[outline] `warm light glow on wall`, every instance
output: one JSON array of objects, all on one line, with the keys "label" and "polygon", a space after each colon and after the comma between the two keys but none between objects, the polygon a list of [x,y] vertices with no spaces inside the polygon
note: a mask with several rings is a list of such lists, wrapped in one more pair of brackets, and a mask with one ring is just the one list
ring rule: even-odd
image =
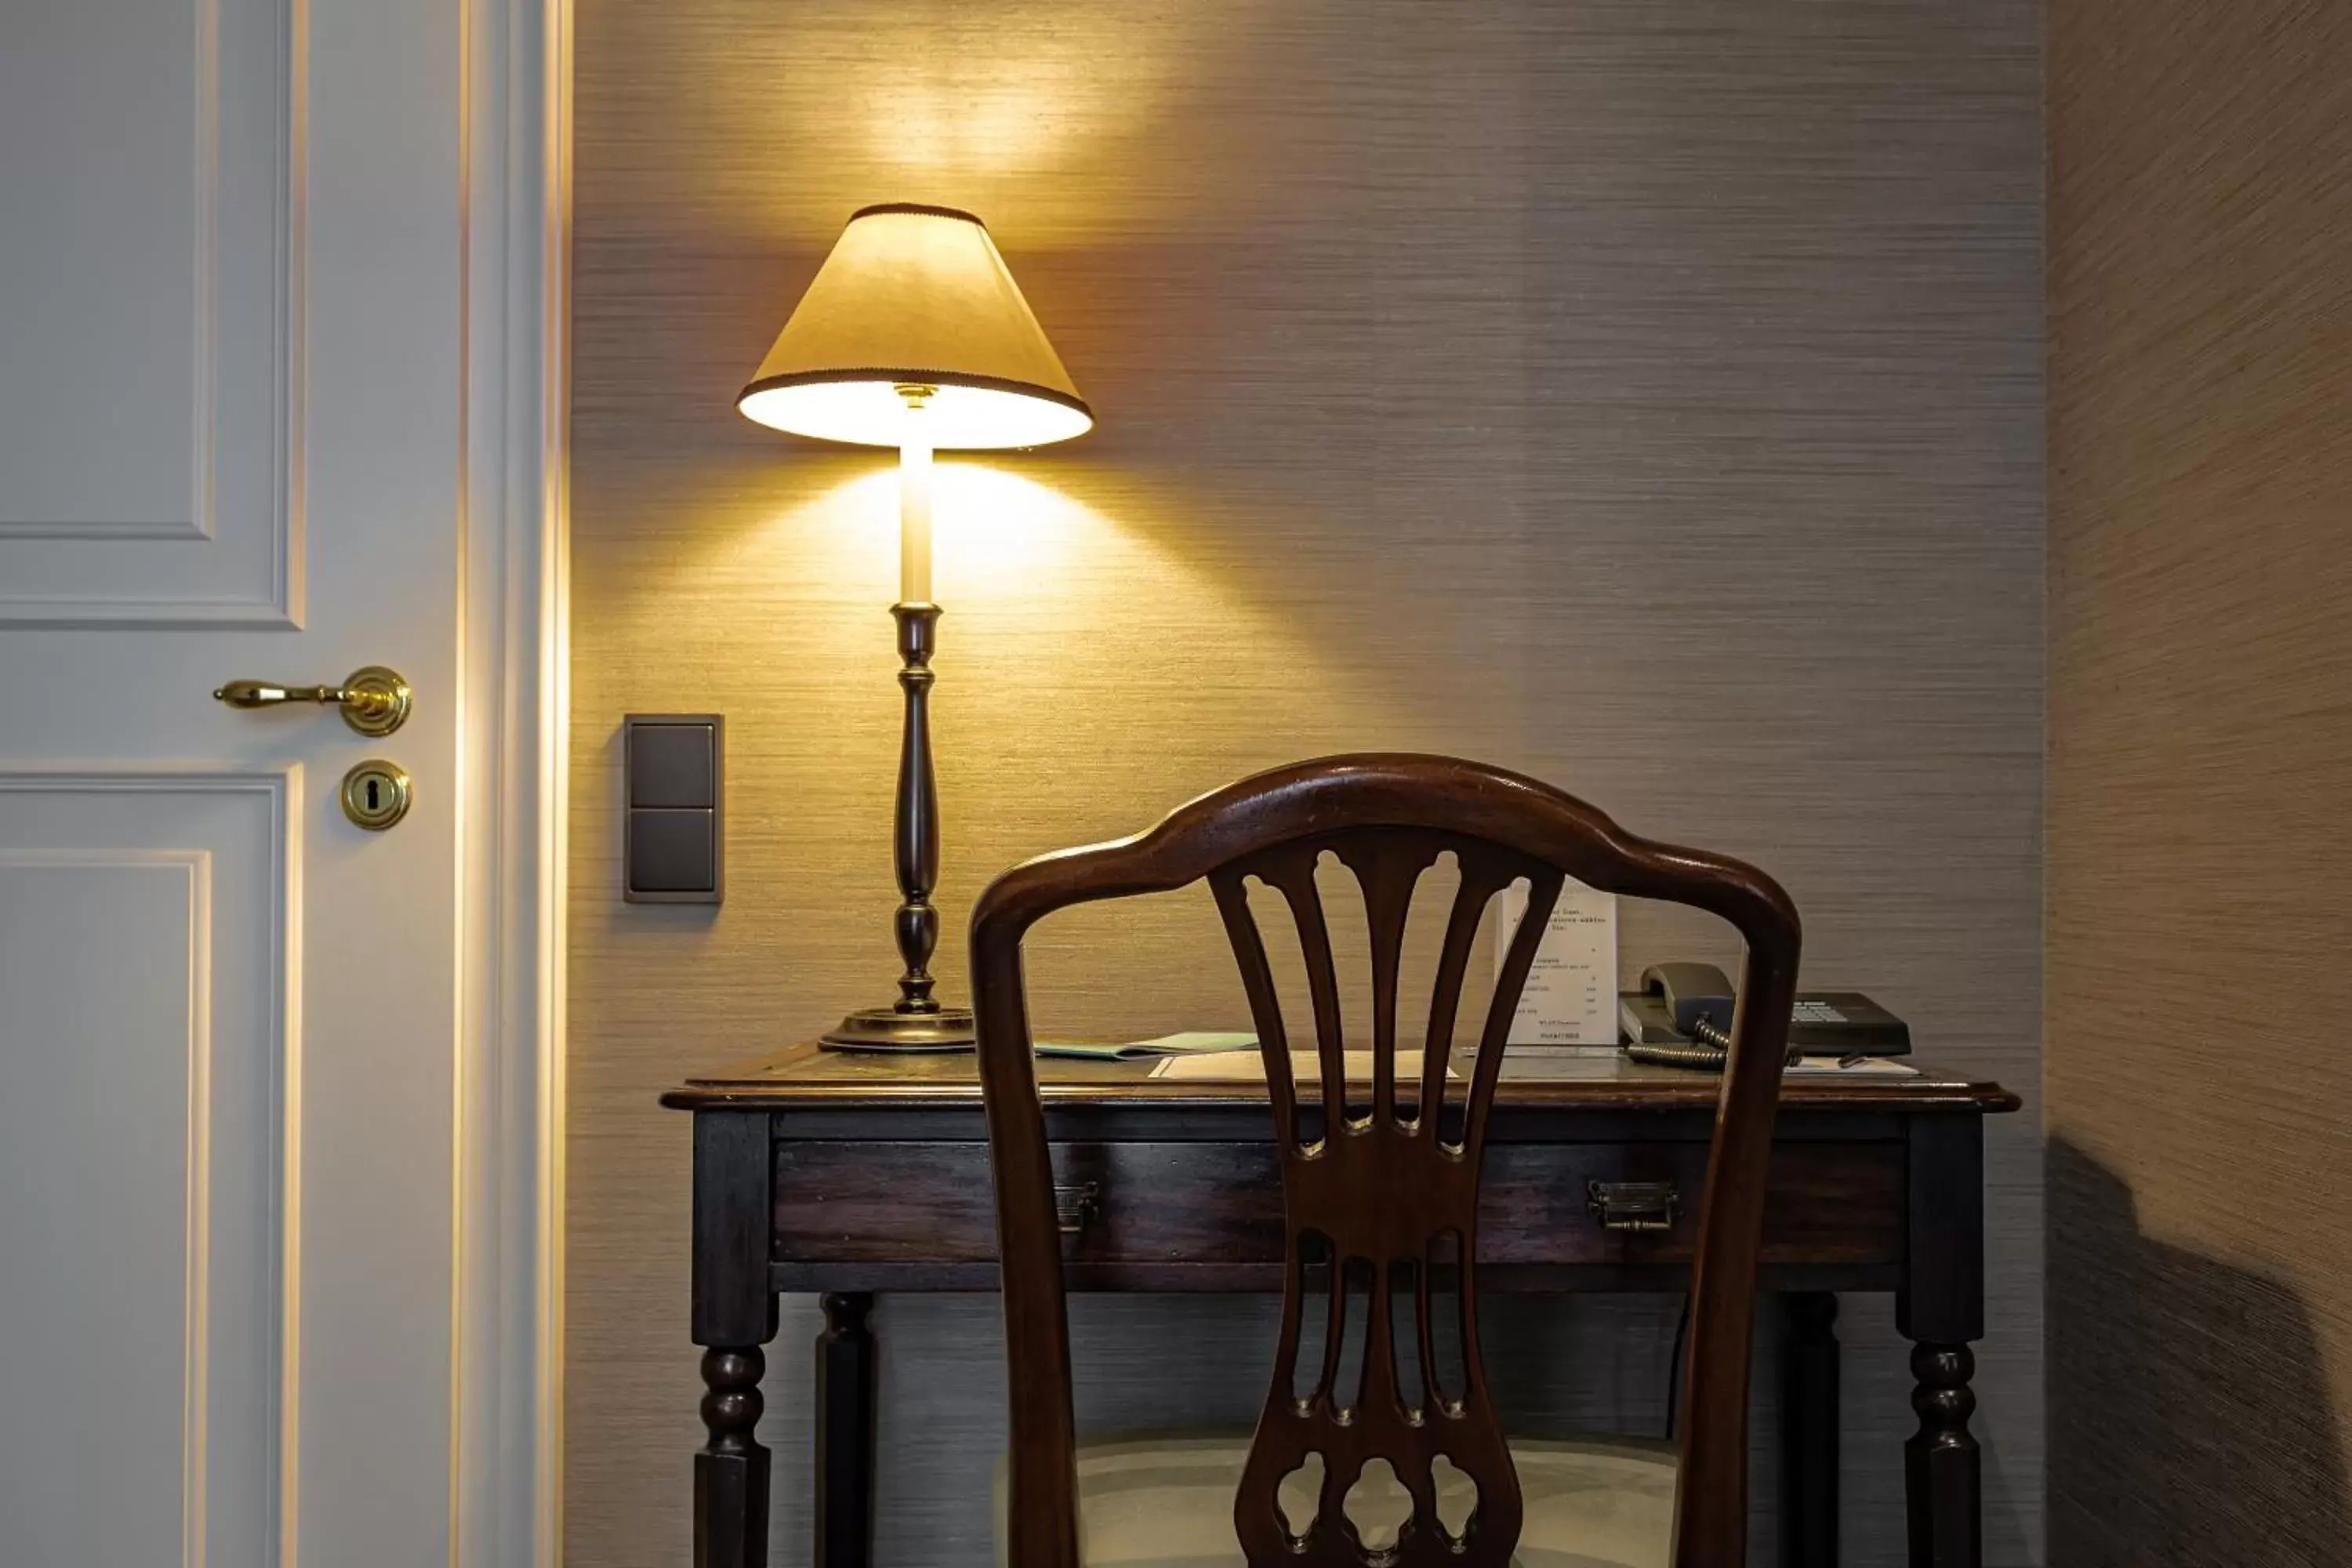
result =
[{"label": "warm light glow on wall", "polygon": [[[1265,0],[1189,0],[1178,6],[1113,0],[1085,5],[1019,0],[976,7],[949,0],[911,0],[884,7],[846,0],[761,10],[758,26],[730,35],[724,52],[710,52],[703,88],[687,106],[687,138],[751,153],[687,163],[662,198],[734,216],[765,238],[820,244],[830,238],[842,213],[883,193],[971,207],[1019,230],[1024,249],[1051,248],[1183,224],[1188,215],[1233,208],[1237,193],[1211,190],[1205,163],[1199,190],[1138,189],[1133,171],[1151,163],[1147,143],[1170,134],[1195,84],[1232,74],[1231,58],[1251,48],[1282,8]],[[824,90],[778,90],[777,82],[822,71]],[[791,178],[777,180],[775,149],[793,149]]]},{"label": "warm light glow on wall", "polygon": [[[1049,601],[1063,614],[1073,580],[1097,584],[1131,572],[1167,589],[1171,566],[1097,512],[1058,489],[988,461],[940,458],[933,471],[935,577],[940,597],[959,617],[982,606],[1009,607],[1013,602]],[[835,584],[850,598],[887,596],[898,554],[898,483],[895,470],[884,468],[840,483],[772,522],[773,532],[796,539],[797,575]]]},{"label": "warm light glow on wall", "polygon": [[1052,487],[985,461],[963,460],[940,464],[936,499],[940,576],[949,594],[997,601],[1033,593],[1046,574],[1064,574],[1089,562],[1110,571],[1104,558],[1138,552],[1104,518]]},{"label": "warm light glow on wall", "polygon": [[[939,661],[954,674],[937,693],[941,723],[963,728],[981,711],[1002,715],[1010,731],[1066,734],[1081,715],[1110,740],[1135,728],[1115,696],[1169,685],[1213,723],[1250,733],[1270,724],[1266,743],[1296,748],[1328,728],[1334,742],[1397,734],[1397,718],[1384,694],[1366,689],[1353,710],[1347,683],[1318,679],[1326,655],[1238,576],[1228,580],[1213,555],[1184,545],[1207,541],[1183,496],[1159,492],[1134,475],[1087,466],[941,454],[934,471],[936,585],[953,628]],[[775,645],[780,633],[764,619],[788,605],[793,620],[789,679],[882,721],[894,709],[895,691],[866,678],[891,657],[875,631],[895,580],[898,546],[897,472],[850,452],[810,456],[701,493],[667,495],[666,536],[683,547],[643,562],[622,614],[667,617],[682,595],[730,606],[706,621],[642,627],[689,664],[714,658],[772,681],[778,667],[740,654],[741,647]],[[797,499],[775,505],[776,475],[798,470]],[[1064,704],[1062,721],[1038,728],[1037,713]],[[941,765],[951,775],[963,765],[950,748]]]}]

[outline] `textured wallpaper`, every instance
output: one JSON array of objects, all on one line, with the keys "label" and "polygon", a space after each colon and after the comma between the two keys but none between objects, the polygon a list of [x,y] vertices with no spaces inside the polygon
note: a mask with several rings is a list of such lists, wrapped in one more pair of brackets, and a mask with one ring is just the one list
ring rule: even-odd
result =
[{"label": "textured wallpaper", "polygon": [[2076,1568],[2273,1563],[2293,1568],[2352,1563],[2352,1058],[2336,1023],[2352,1007],[2352,847],[2342,816],[2352,789],[2352,10],[2323,0],[2053,0],[2051,36],[2051,341],[2049,1041],[2052,1560]]},{"label": "textured wallpaper", "polygon": [[[1183,798],[1260,766],[1347,748],[1441,750],[1527,770],[1594,800],[1636,830],[1748,856],[1783,879],[1805,913],[1810,982],[1865,987],[1913,1021],[1924,1056],[2038,1092],[2042,724],[2041,8],[2026,0],[1523,0],[1456,7],[1395,0],[1194,0],[1185,5],[581,0],[577,55],[568,1554],[576,1568],[683,1561],[699,1385],[686,1331],[688,1125],[654,1097],[686,1072],[805,1037],[890,989],[889,786],[897,746],[894,502],[887,457],[802,443],[744,422],[730,403],[853,206],[888,198],[961,204],[982,214],[1102,424],[1079,443],[940,468],[937,721],[945,836],[943,991],[961,996],[961,921],[989,875],[1027,854],[1136,829]],[[884,1299],[882,1563],[910,1568],[982,1561],[1003,1397],[992,1300]],[[1990,1131],[1990,1332],[1980,1349],[1990,1563],[2039,1560],[2042,1472],[2040,1157],[2032,1110]],[[1041,1022],[1136,1032],[1239,1022],[1242,998],[1205,897],[1076,911],[1033,944]],[[1249,1416],[1271,1342],[1268,1302],[1088,1300],[1076,1312],[1083,1420],[1108,1426]],[[668,709],[729,715],[728,903],[718,910],[620,904],[614,811],[619,716]],[[1664,1397],[1671,1301],[1499,1300],[1489,1341],[1528,1415],[1651,1431]],[[1884,1298],[1846,1302],[1848,1563],[1897,1560],[1908,1377]],[[804,1559],[808,1302],[790,1301],[770,1363],[778,1562]],[[1631,909],[1623,961],[1731,956],[1721,931]],[[1755,1477],[1762,1540],[1774,1483],[1769,1457]]]}]

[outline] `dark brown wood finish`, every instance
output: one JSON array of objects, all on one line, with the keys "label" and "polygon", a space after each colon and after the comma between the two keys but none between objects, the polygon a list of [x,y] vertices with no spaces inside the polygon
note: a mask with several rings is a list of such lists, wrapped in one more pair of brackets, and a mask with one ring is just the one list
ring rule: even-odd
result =
[{"label": "dark brown wood finish", "polygon": [[695,1568],[760,1568],[765,1560],[770,1478],[770,1452],[756,1441],[756,1426],[765,1409],[760,1383],[765,1369],[764,1353],[756,1344],[732,1349],[710,1348],[701,1356],[700,1372],[706,1389],[699,1410],[708,1436],[705,1448],[695,1457],[696,1517],[709,1527],[697,1531]]},{"label": "dark brown wood finish", "polygon": [[[1789,1568],[1837,1563],[1840,1481],[1839,1346],[1835,1334],[1837,1296],[1827,1291],[1799,1291],[1784,1298],[1788,1321],[1782,1348],[1780,1401],[1782,1465],[1780,1496],[1780,1562]],[[1768,1194],[1768,1234],[1780,1201],[1777,1194]]]},{"label": "dark brown wood finish", "polygon": [[[864,1129],[887,1127],[898,1137],[986,1141],[978,1068],[971,1054],[887,1057],[827,1051],[801,1041],[699,1073],[661,1094],[663,1106],[686,1110],[757,1110],[775,1117],[779,1142],[865,1135]],[[1573,1076],[1504,1077],[1496,1091],[1489,1143],[1556,1140],[1567,1134],[1614,1139],[1633,1131],[1709,1141],[1721,1080],[1717,1075],[1639,1064],[1619,1055],[1579,1065]],[[1267,1086],[1257,1074],[1227,1079],[1154,1079],[1151,1063],[1040,1057],[1034,1064],[1036,1088],[1055,1137],[1093,1120],[1129,1136],[1144,1127],[1181,1127],[1180,1137],[1266,1138]],[[1780,1085],[1780,1124],[1806,1127],[1809,1113],[1832,1113],[1806,1136],[1844,1136],[1839,1130],[1868,1126],[1867,1137],[1900,1137],[1900,1123],[1919,1112],[2001,1113],[2020,1109],[2018,1096],[1996,1083],[1928,1068],[1908,1078],[1787,1077]]]},{"label": "dark brown wood finish", "polygon": [[[1276,1366],[1235,1506],[1236,1530],[1252,1562],[1329,1565],[1456,1563],[1502,1568],[1518,1542],[1519,1492],[1476,1347],[1477,1198],[1492,1107],[1512,1016],[1564,874],[1601,890],[1690,905],[1720,915],[1739,931],[1747,949],[1692,1261],[1692,1320],[1680,1414],[1675,1560],[1683,1568],[1738,1563],[1745,1554],[1748,1349],[1773,1117],[1801,940],[1795,909],[1768,876],[1734,860],[1639,839],[1586,804],[1523,776],[1446,758],[1368,755],[1328,759],[1263,773],[1192,802],[1139,837],[1033,860],[998,878],[976,905],[971,940],[980,1068],[995,1173],[1011,1397],[1010,1555],[1027,1568],[1080,1568],[1063,1255],[1046,1122],[1036,1083],[1020,944],[1035,921],[1070,905],[1210,881],[1224,916],[1262,1047],[1283,1174],[1288,1275]],[[1414,1115],[1402,1112],[1396,1078],[1398,966],[1413,889],[1423,871],[1450,852],[1461,873],[1440,956]],[[1367,1113],[1349,1104],[1335,966],[1314,873],[1328,852],[1356,875],[1373,942],[1372,1061]],[[1490,996],[1458,1133],[1437,1112],[1470,951],[1486,904],[1516,879],[1529,884],[1528,909]],[[1254,879],[1282,895],[1307,963],[1320,1086],[1313,1128],[1302,1115],[1282,1010],[1245,884]],[[1391,1311],[1396,1285],[1413,1289],[1420,1366],[1433,1366],[1429,1276],[1441,1246],[1461,1258],[1462,1388],[1400,1388]],[[1390,1465],[1412,1497],[1412,1516],[1390,1552],[1367,1552],[1342,1501],[1373,1458]],[[1335,1257],[1323,1364],[1311,1396],[1293,1394],[1311,1237]],[[1479,1503],[1458,1541],[1438,1519],[1432,1466],[1441,1456],[1475,1482]],[[1339,1394],[1347,1286],[1360,1274],[1370,1311],[1355,1394]],[[1325,1472],[1318,1509],[1301,1529],[1282,1515],[1277,1483],[1315,1454]]]},{"label": "dark brown wood finish", "polygon": [[[1289,1247],[1278,1152],[1270,1142],[1055,1142],[1049,1149],[1056,1191],[1092,1199],[1061,1237],[1066,1269],[1122,1268],[1129,1279],[1157,1265],[1169,1280],[1192,1276],[1194,1289],[1279,1289]],[[1686,1265],[1695,1254],[1706,1143],[1495,1143],[1487,1149],[1477,1211],[1478,1259],[1486,1271],[1549,1265]],[[986,1147],[967,1142],[805,1142],[777,1147],[773,1206],[776,1267],[959,1263],[981,1266],[992,1284],[997,1245]],[[1766,1180],[1766,1219],[1759,1257],[1766,1264],[1896,1265],[1904,1258],[1903,1145],[1898,1140],[1776,1143]],[[1684,1202],[1671,1227],[1654,1234],[1605,1230],[1588,1210],[1587,1184],[1592,1182],[1672,1182]]]},{"label": "dark brown wood finish", "polygon": [[1908,1184],[1912,1266],[1896,1302],[1897,1327],[1916,1343],[1911,1360],[1916,1384],[1912,1403],[1920,1426],[1906,1446],[1910,1551],[1913,1562],[1929,1568],[1979,1568],[1982,1559],[1979,1521],[1970,1503],[1981,1491],[1980,1454],[1969,1425],[1977,1402],[1969,1384],[1975,1370],[1969,1344],[1984,1332],[1981,1244],[1983,1195],[1980,1121],[1937,1117],[1921,1122],[1909,1142],[1914,1171]]},{"label": "dark brown wood finish", "polygon": [[817,1562],[824,1568],[864,1568],[870,1563],[877,1474],[877,1347],[867,1322],[875,1301],[869,1293],[827,1292],[819,1298],[824,1324],[815,1347],[815,1400],[817,1414],[814,1497]]},{"label": "dark brown wood finish", "polygon": [[761,1568],[765,1557],[770,1479],[770,1452],[755,1439],[763,1406],[764,1345],[777,1331],[777,1306],[766,1280],[770,1246],[763,1217],[772,1127],[763,1112],[740,1110],[695,1118],[695,1202],[697,1214],[712,1223],[697,1225],[692,1258],[693,1340],[707,1348],[700,1364],[705,1391],[699,1410],[709,1436],[695,1464],[697,1514],[711,1527],[697,1532],[695,1568]]},{"label": "dark brown wood finish", "polygon": [[904,725],[894,816],[894,867],[903,900],[894,918],[894,934],[904,965],[896,1008],[900,1012],[928,1014],[940,1011],[928,963],[937,942],[940,918],[929,899],[938,879],[940,854],[939,806],[929,738],[929,691],[936,678],[930,668],[940,609],[936,605],[899,604],[892,607],[903,665],[898,679],[904,693]]},{"label": "dark brown wood finish", "polygon": [[[866,1059],[800,1045],[713,1071],[665,1095],[665,1103],[697,1112],[696,1334],[764,1337],[777,1291],[990,1290],[998,1287],[981,1089],[972,1058]],[[1930,1070],[1897,1080],[1784,1079],[1767,1187],[1759,1286],[1781,1292],[1897,1291],[1913,1332],[1974,1335],[1980,1321],[1981,1215],[1966,1193],[1980,1182],[1980,1118],[2019,1108],[2003,1089]],[[1092,1189],[1086,1222],[1059,1235],[1068,1287],[1087,1290],[1282,1290],[1286,1234],[1265,1083],[1154,1082],[1148,1064],[1039,1059],[1036,1068],[1057,1191]],[[1686,1207],[1669,1230],[1650,1236],[1605,1233],[1581,1203],[1588,1180],[1696,1181],[1713,1132],[1717,1079],[1607,1057],[1581,1063],[1577,1081],[1502,1079],[1490,1115],[1478,1238],[1481,1289],[1681,1291],[1688,1283],[1696,1218]],[[836,1300],[817,1346],[821,1384],[814,1416],[821,1568],[866,1568],[873,1546],[856,1523],[871,1504],[842,1478],[870,1474],[877,1415],[870,1394],[877,1338],[855,1300]],[[698,1467],[696,1541],[702,1562],[764,1564],[765,1453],[751,1454],[737,1400]],[[1814,1521],[1836,1488],[1822,1371],[1834,1374],[1835,1350],[1793,1303],[1781,1398],[1812,1412],[1805,1431],[1784,1428],[1781,1466]],[[1958,1561],[1950,1545],[1976,1539],[1974,1476],[1948,1445],[1912,1475],[1921,1563]],[[1834,1568],[1836,1543],[1810,1528],[1782,1553],[1790,1568]],[[748,1357],[713,1362],[717,1388],[756,1391],[760,1363]],[[766,1181],[755,1167],[766,1137]]]}]

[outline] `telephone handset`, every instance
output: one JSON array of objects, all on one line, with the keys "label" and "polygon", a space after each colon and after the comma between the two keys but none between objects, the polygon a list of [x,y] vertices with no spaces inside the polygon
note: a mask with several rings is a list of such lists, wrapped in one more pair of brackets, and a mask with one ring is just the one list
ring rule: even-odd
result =
[{"label": "telephone handset", "polygon": [[[1646,1063],[1721,1071],[1725,1062],[1735,1003],[1733,984],[1721,970],[1710,964],[1685,962],[1654,964],[1642,972],[1640,991],[1621,993],[1621,1021],[1626,1055]],[[1789,1037],[1789,1058],[1792,1063],[1803,1056],[1907,1055],[1910,1036],[1904,1022],[1858,992],[1801,993],[1795,998]]]},{"label": "telephone handset", "polygon": [[1679,961],[1648,966],[1640,977],[1643,994],[1658,996],[1679,1034],[1696,1035],[1702,1023],[1727,1033],[1731,1026],[1735,1002],[1734,986],[1724,972],[1711,964]]},{"label": "telephone handset", "polygon": [[1627,1055],[1643,1063],[1722,1071],[1728,1052],[1735,1002],[1734,986],[1720,969],[1702,963],[1682,962],[1651,965],[1642,973],[1640,992],[1622,997]]}]

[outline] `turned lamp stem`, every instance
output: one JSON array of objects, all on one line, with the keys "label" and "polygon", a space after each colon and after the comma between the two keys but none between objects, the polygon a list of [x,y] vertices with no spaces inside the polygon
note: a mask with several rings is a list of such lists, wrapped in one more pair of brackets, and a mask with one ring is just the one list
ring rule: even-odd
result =
[{"label": "turned lamp stem", "polygon": [[967,211],[923,202],[884,202],[854,212],[736,405],[750,420],[807,437],[900,451],[901,587],[892,614],[897,622],[906,717],[895,807],[894,862],[902,900],[892,926],[903,964],[896,1004],[852,1014],[823,1043],[834,1047],[887,1051],[971,1049],[975,1037],[970,1011],[940,1005],[929,968],[940,921],[930,901],[939,871],[940,840],[928,709],[938,615],[931,582],[931,483],[933,450],[1008,450],[1043,446],[1083,436],[1095,420],[979,218]]},{"label": "turned lamp stem", "polygon": [[935,983],[927,967],[938,940],[939,916],[929,899],[937,882],[940,856],[939,809],[929,737],[928,697],[935,677],[929,667],[940,608],[930,603],[901,603],[893,606],[902,668],[898,677],[906,699],[894,822],[894,865],[902,900],[893,925],[904,967],[895,1012],[937,1016],[942,1009],[931,994]]},{"label": "turned lamp stem", "polygon": [[929,899],[937,885],[940,855],[938,798],[931,752],[929,705],[940,606],[931,601],[931,437],[924,422],[924,406],[937,388],[909,382],[896,386],[908,409],[907,434],[900,445],[900,601],[890,609],[897,625],[904,715],[894,817],[894,868],[902,900],[892,926],[903,967],[895,1005],[850,1014],[823,1042],[830,1046],[869,1050],[949,1050],[969,1047],[974,1037],[971,1012],[943,1007],[932,994],[935,981],[928,967],[939,936],[939,914]]}]

